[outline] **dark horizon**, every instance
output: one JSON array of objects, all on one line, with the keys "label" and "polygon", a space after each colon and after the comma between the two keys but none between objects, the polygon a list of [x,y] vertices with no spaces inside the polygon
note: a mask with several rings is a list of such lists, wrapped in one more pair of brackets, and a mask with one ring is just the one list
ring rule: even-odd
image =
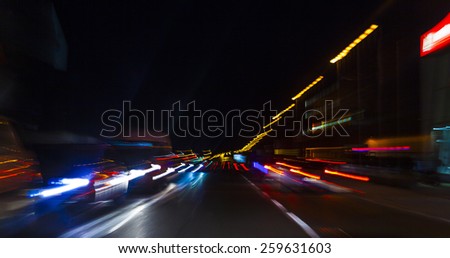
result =
[{"label": "dark horizon", "polygon": [[[290,98],[307,85],[328,62],[341,46],[364,28],[361,24],[367,24],[382,1],[367,3],[355,3],[351,1],[328,3],[326,8],[320,3],[258,1],[218,2],[201,1],[197,2],[151,3],[144,1],[126,2],[86,2],[57,1],[56,5],[68,46],[68,67],[62,82],[67,90],[59,89],[60,94],[68,99],[62,103],[74,119],[93,126],[100,120],[100,114],[107,109],[119,108],[123,101],[132,101],[133,107],[142,111],[168,109],[174,103],[180,100],[183,106],[194,100],[201,110],[215,109],[225,112],[234,109],[261,109],[265,102],[270,101],[275,109],[282,110],[290,103]],[[240,138],[224,142],[223,136],[215,139],[186,137],[173,137],[174,149],[195,148],[199,151],[206,149],[221,151],[239,148],[249,140]],[[77,128],[89,132],[93,129]]]},{"label": "dark horizon", "polygon": [[[260,110],[266,102],[270,101],[274,109],[281,111],[292,103],[290,99],[318,76],[334,68],[329,61],[372,23],[381,22],[388,27],[393,24],[402,25],[409,21],[408,16],[420,9],[425,15],[416,19],[415,30],[422,31],[440,20],[445,11],[439,11],[430,4],[407,1],[379,1],[367,3],[350,1],[308,2],[283,2],[267,1],[211,2],[207,1],[159,3],[144,1],[123,2],[119,1],[54,1],[62,32],[67,45],[67,68],[56,72],[32,58],[30,67],[40,67],[24,77],[21,88],[15,95],[11,109],[20,117],[31,117],[43,128],[66,130],[99,137],[102,128],[100,115],[108,109],[120,109],[124,101],[131,101],[133,108],[142,111],[153,110],[157,113],[170,107],[179,100],[182,107],[193,101],[200,110],[216,109],[224,113],[234,109],[244,110],[251,109]],[[177,137],[172,135],[173,149],[211,149],[217,152],[238,149],[248,142],[249,138],[235,137],[231,140],[224,137]],[[445,6],[437,1],[435,6]]]}]

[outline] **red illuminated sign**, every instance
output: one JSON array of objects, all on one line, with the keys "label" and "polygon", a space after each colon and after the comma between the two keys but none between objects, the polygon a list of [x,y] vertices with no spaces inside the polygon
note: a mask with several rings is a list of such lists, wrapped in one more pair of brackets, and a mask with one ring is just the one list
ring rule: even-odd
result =
[{"label": "red illuminated sign", "polygon": [[426,55],[436,51],[450,45],[450,12],[446,17],[430,30],[421,36],[421,45],[420,56],[422,57]]}]

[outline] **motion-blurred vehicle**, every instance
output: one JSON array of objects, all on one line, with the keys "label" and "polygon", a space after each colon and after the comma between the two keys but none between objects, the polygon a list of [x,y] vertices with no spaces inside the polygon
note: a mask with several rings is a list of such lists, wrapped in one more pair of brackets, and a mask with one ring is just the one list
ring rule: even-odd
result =
[{"label": "motion-blurred vehicle", "polygon": [[33,219],[35,211],[35,199],[29,197],[27,193],[34,188],[42,187],[42,177],[37,167],[37,163],[32,153],[26,150],[23,146],[11,122],[4,117],[0,117],[0,235],[7,234],[25,225]]},{"label": "motion-blurred vehicle", "polygon": [[126,167],[110,159],[105,158],[105,153],[111,146],[92,137],[79,135],[66,132],[50,132],[43,134],[41,133],[28,137],[28,142],[36,152],[43,178],[44,186],[29,193],[29,197],[36,198],[39,212],[44,213],[55,211],[73,204],[88,204],[106,201],[122,201],[128,191],[128,183],[130,174]]},{"label": "motion-blurred vehicle", "polygon": [[365,181],[369,181],[375,183],[396,186],[408,188],[415,186],[417,182],[416,176],[413,171],[408,168],[404,168],[385,166],[375,166],[352,164],[344,164],[340,165],[330,165],[325,168],[323,177],[328,178],[332,177],[336,175],[347,178],[351,178],[356,180]]},{"label": "motion-blurred vehicle", "polygon": [[158,176],[165,173],[169,167],[173,165],[173,160],[170,158],[157,158],[160,157],[170,157],[172,149],[169,136],[151,137],[150,136],[144,137],[135,136],[133,137],[118,137],[115,139],[107,142],[113,147],[107,151],[106,157],[119,163],[126,167],[131,174],[129,178],[130,189],[141,191],[157,191],[166,184],[163,176]]}]

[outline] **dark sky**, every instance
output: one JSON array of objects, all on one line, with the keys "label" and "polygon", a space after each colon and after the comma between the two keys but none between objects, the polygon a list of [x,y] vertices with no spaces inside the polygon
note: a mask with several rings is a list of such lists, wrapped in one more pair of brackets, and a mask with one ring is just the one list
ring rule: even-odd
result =
[{"label": "dark sky", "polygon": [[[98,123],[101,112],[111,108],[120,108],[123,100],[131,100],[133,107],[142,110],[152,110],[169,109],[174,102],[180,100],[183,105],[195,100],[197,108],[204,110],[212,108],[225,112],[232,109],[261,109],[263,104],[270,100],[276,109],[282,109],[291,103],[290,98],[302,89],[329,65],[328,61],[356,36],[366,28],[378,8],[387,1],[242,1],[158,1],[138,0],[128,1],[96,0],[56,1],[57,8],[69,47],[69,63],[64,87],[70,88],[67,101],[78,113],[85,123]],[[249,139],[225,139],[173,138],[174,148],[198,148],[224,149],[237,148]]]}]

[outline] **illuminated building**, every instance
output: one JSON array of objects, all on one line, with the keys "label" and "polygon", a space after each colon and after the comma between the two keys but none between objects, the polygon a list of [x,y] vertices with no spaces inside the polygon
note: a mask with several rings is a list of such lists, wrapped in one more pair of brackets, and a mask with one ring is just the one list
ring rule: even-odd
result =
[{"label": "illuminated building", "polygon": [[[410,3],[407,13],[398,2],[377,13],[376,18],[368,20],[367,24],[356,25],[334,43],[329,43],[335,54],[330,56],[330,63],[325,65],[315,76],[303,79],[307,87],[294,97],[297,120],[303,121],[303,131],[311,137],[301,135],[294,139],[279,139],[274,143],[275,152],[284,155],[306,156],[308,158],[321,158],[327,160],[349,160],[361,162],[371,157],[392,157],[399,160],[398,165],[404,165],[406,159],[424,160],[433,155],[433,137],[437,142],[442,168],[448,168],[450,163],[450,101],[446,100],[450,94],[450,27],[448,10],[437,4],[424,3]],[[305,111],[314,110],[323,114],[331,114],[331,110],[348,109],[347,113],[339,119],[315,119],[307,126],[308,119],[313,118],[315,114],[307,114],[302,117]],[[341,136],[336,133],[326,136],[325,132],[341,125],[349,136]]]},{"label": "illuminated building", "polygon": [[450,103],[449,99],[450,95],[450,19],[450,12],[445,17],[436,24],[432,24],[428,28],[420,37],[420,51],[421,61],[420,65],[421,85],[421,98],[422,108],[421,113],[422,129],[424,134],[431,134],[436,150],[437,154],[433,157],[439,167],[438,170],[442,176],[450,177]]}]

